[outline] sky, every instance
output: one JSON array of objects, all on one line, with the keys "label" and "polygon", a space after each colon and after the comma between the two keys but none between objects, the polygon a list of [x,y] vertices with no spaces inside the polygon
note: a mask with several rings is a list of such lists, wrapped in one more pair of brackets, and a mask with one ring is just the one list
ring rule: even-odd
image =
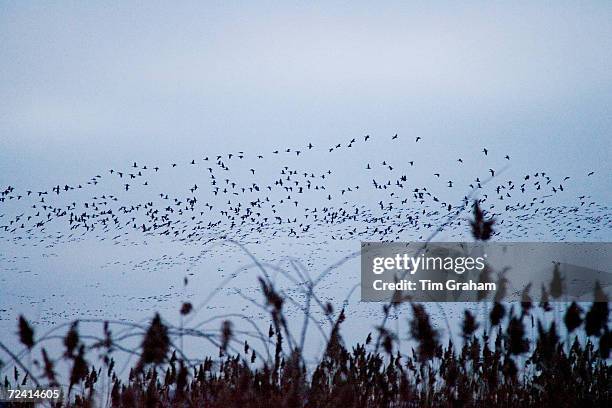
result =
[{"label": "sky", "polygon": [[[148,188],[133,183],[125,203],[143,201],[159,191],[161,178],[184,195],[192,184],[207,185],[202,175],[205,165],[189,167],[191,159],[238,151],[265,155],[257,168],[257,177],[275,174],[292,155],[274,157],[270,152],[284,147],[306,151],[291,167],[333,171],[336,190],[358,183],[369,188],[371,175],[364,168],[372,159],[380,172],[371,177],[388,177],[382,159],[394,165],[397,172],[408,172],[411,186],[431,186],[434,193],[450,192],[445,181],[451,178],[461,187],[505,163],[504,155],[512,156],[508,178],[545,170],[556,180],[572,175],[560,204],[578,205],[577,195],[590,195],[597,204],[612,206],[612,23],[612,2],[384,2],[172,2],[33,2],[0,0],[0,191],[10,184],[22,192],[81,182],[101,173],[110,184],[83,192],[85,200],[111,186],[121,192],[123,184],[107,170],[130,167],[131,163],[182,163],[175,172],[161,171]],[[155,306],[175,311],[187,258],[202,248],[171,243],[120,247],[92,236],[89,241],[65,243],[48,255],[45,249],[0,243],[0,285],[6,288],[0,307],[11,316],[0,321],[0,333],[14,329],[14,317],[22,312],[39,320],[71,318],[78,313],[127,313],[135,320],[151,315],[151,295],[169,301]],[[197,265],[193,287],[208,293],[211,275],[220,280],[234,266],[210,262]],[[257,250],[310,253],[309,242],[279,241]],[[181,262],[151,270],[139,268],[142,259],[156,261],[162,252]],[[340,245],[317,248],[322,266],[337,260]],[[231,169],[251,182],[250,162],[234,160]],[[377,207],[380,197],[365,187],[359,192]],[[371,310],[364,307],[364,319],[353,320],[371,327]],[[458,186],[450,202],[459,203],[465,190]],[[308,142],[326,153],[307,155]],[[336,143],[344,143],[332,156],[325,152]],[[345,146],[353,137],[359,140],[350,150]],[[609,242],[609,221],[602,233]],[[369,145],[362,141],[365,134],[373,135]],[[244,307],[228,296],[223,301]],[[390,145],[396,132],[402,141]],[[466,160],[459,173],[458,156]],[[359,248],[356,241],[341,249]],[[202,187],[202,202],[210,200]],[[28,294],[34,285],[40,293]],[[414,169],[405,162],[415,159]],[[17,207],[18,214],[30,209]]]},{"label": "sky", "polygon": [[[383,5],[360,2],[182,2],[175,4],[148,2],[0,2],[0,184],[45,186],[136,160],[183,159],[196,152],[266,149],[284,145],[330,143],[365,134],[422,136],[442,151],[468,145],[513,152],[517,160],[579,173],[594,167],[609,172],[612,123],[612,2],[499,3],[387,2]],[[610,202],[610,181],[601,179],[588,189],[602,200]]]}]

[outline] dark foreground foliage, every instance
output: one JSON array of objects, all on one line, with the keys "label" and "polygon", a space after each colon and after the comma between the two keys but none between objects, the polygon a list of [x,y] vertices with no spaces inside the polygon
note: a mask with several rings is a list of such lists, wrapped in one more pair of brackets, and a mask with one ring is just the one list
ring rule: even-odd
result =
[{"label": "dark foreground foliage", "polygon": [[[119,379],[111,353],[116,346],[107,324],[104,325],[104,338],[88,348],[103,350],[103,367],[96,368],[85,360],[85,346],[79,338],[77,324],[73,324],[64,339],[65,353],[61,358],[72,363],[68,394],[55,406],[176,407],[300,407],[531,406],[580,407],[609,406],[612,399],[612,368],[608,362],[610,343],[608,321],[608,303],[595,303],[586,314],[586,321],[600,329],[596,336],[578,338],[579,331],[594,330],[583,323],[582,311],[576,303],[568,307],[563,318],[566,328],[574,334],[561,341],[554,321],[548,325],[535,321],[524,311],[515,315],[511,309],[506,323],[489,326],[489,330],[477,331],[481,322],[467,310],[464,315],[461,344],[439,345],[437,331],[431,327],[424,305],[413,304],[409,331],[417,346],[407,355],[401,354],[397,347],[396,336],[380,326],[376,347],[370,334],[364,343],[347,349],[342,342],[340,328],[345,318],[343,311],[334,320],[326,350],[318,363],[307,369],[299,349],[287,350],[282,334],[285,327],[281,298],[277,298],[271,287],[266,287],[268,297],[275,301],[271,306],[273,324],[269,327],[268,340],[274,345],[275,353],[267,362],[258,364],[255,351],[245,342],[242,350],[230,354],[228,348],[233,336],[230,322],[222,324],[219,358],[206,358],[196,365],[178,356],[176,348],[170,355],[172,347],[168,329],[157,314],[144,332],[139,360],[130,371],[129,378]],[[28,370],[24,377],[16,364],[12,378],[5,376],[3,386],[10,387],[57,384],[54,364],[43,347],[38,378]],[[33,331],[23,317],[19,323],[21,339],[29,351],[34,345]],[[525,326],[531,325],[538,331],[531,343],[525,335]],[[508,307],[497,303],[496,309]],[[492,316],[487,323],[493,323],[496,318]]]},{"label": "dark foreground foliage", "polygon": [[[386,325],[390,312],[397,304],[384,304],[382,323],[376,328],[377,335],[368,334],[364,342],[349,349],[342,340],[341,327],[346,317],[343,310],[335,314],[331,304],[323,304],[313,291],[314,282],[306,278],[304,324],[298,340],[289,329],[285,315],[286,302],[296,302],[285,294],[277,292],[266,273],[260,284],[271,323],[266,334],[257,329],[256,339],[266,346],[259,351],[235,333],[231,321],[225,320],[215,334],[184,327],[182,318],[196,312],[190,302],[181,305],[181,327],[172,327],[156,314],[146,327],[118,321],[113,325],[131,326],[133,333],[113,335],[109,322],[102,322],[103,337],[79,336],[79,322],[72,323],[63,339],[64,352],[55,358],[50,357],[43,345],[54,336],[37,337],[27,320],[22,315],[18,321],[19,338],[24,347],[22,354],[15,354],[0,342],[0,348],[13,364],[11,376],[5,375],[1,386],[8,388],[62,385],[66,392],[54,406],[77,407],[103,406],[114,407],[429,407],[612,407],[612,367],[610,363],[611,336],[608,298],[598,283],[595,288],[595,302],[586,311],[574,302],[561,313],[549,303],[549,295],[558,302],[563,294],[562,278],[557,272],[548,290],[542,286],[542,301],[536,306],[528,294],[531,284],[524,289],[521,303],[511,306],[498,300],[478,318],[466,309],[461,326],[461,340],[441,344],[442,333],[432,325],[424,304],[412,304],[407,333],[393,332]],[[310,318],[310,301],[320,307],[329,326],[326,347],[319,360],[307,362],[301,350]],[[219,357],[194,360],[185,356],[180,345],[184,336],[200,337],[219,348]],[[471,231],[475,239],[485,241],[490,238],[495,220],[486,219],[476,201]],[[126,377],[116,370],[113,354],[119,352],[139,357]],[[124,340],[135,335],[141,337],[140,346],[135,349],[121,345]],[[410,350],[398,340],[407,336],[412,339]],[[68,364],[69,372],[57,374],[59,363]],[[102,363],[97,367],[88,360],[97,357]]]}]

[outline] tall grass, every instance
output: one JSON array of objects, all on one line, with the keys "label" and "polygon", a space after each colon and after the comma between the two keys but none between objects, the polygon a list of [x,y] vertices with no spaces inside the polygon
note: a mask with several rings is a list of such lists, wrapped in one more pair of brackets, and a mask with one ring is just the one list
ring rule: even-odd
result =
[{"label": "tall grass", "polygon": [[[396,335],[379,326],[380,352],[375,351],[372,336],[348,348],[342,340],[342,325],[346,318],[344,311],[335,314],[324,353],[315,364],[307,365],[300,349],[286,340],[290,336],[283,308],[283,298],[262,278],[262,291],[268,303],[272,324],[266,334],[275,351],[269,359],[261,357],[247,341],[238,339],[229,321],[223,322],[218,338],[219,356],[206,356],[198,363],[186,358],[174,344],[177,332],[156,315],[143,331],[138,360],[123,379],[116,371],[113,353],[121,349],[120,341],[113,338],[108,324],[103,324],[103,337],[92,343],[80,338],[78,324],[72,324],[64,338],[64,351],[60,356],[51,357],[24,317],[19,320],[19,338],[28,351],[40,349],[40,359],[34,358],[29,367],[14,355],[12,376],[4,375],[3,387],[56,386],[63,377],[68,381],[63,398],[56,406],[102,406],[125,407],[199,406],[214,407],[243,406],[266,407],[272,406],[305,407],[448,406],[609,406],[612,396],[612,370],[609,363],[611,339],[608,321],[608,302],[594,302],[585,314],[576,303],[568,307],[563,320],[572,341],[568,348],[561,339],[554,321],[548,325],[537,319],[537,335],[532,338],[526,336],[525,326],[531,310],[516,313],[500,303],[494,307],[504,309],[509,318],[499,322],[492,312],[489,321],[491,331],[477,331],[482,322],[465,310],[460,343],[440,344],[438,331],[432,327],[425,305],[413,303],[408,332],[416,345],[407,355],[400,352]],[[71,372],[58,376],[56,368],[59,361],[69,361]],[[101,365],[97,367],[90,362],[96,353],[101,357]]]}]

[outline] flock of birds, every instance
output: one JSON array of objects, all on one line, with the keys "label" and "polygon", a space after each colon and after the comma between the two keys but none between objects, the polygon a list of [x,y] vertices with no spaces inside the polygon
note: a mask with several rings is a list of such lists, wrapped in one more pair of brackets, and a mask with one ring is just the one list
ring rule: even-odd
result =
[{"label": "flock of birds", "polygon": [[[109,168],[82,182],[71,180],[41,189],[13,186],[0,187],[0,285],[9,288],[0,307],[0,328],[13,326],[16,313],[38,314],[40,322],[51,324],[84,316],[136,320],[149,315],[153,303],[158,310],[174,312],[178,301],[186,296],[195,303],[218,282],[232,277],[232,285],[223,290],[229,300],[241,295],[246,301],[217,302],[206,307],[220,310],[228,307],[264,321],[268,315],[252,306],[260,296],[258,284],[233,280],[238,267],[244,267],[244,256],[232,257],[238,249],[228,239],[247,245],[260,261],[291,270],[296,259],[304,272],[315,274],[359,248],[359,241],[415,241],[427,239],[443,226],[439,238],[448,241],[470,240],[471,208],[476,200],[487,216],[496,218],[493,239],[538,241],[595,240],[610,236],[612,218],[610,208],[583,194],[575,195],[576,187],[599,176],[600,170],[554,177],[555,171],[514,169],[515,158],[487,147],[475,148],[472,156],[442,158],[436,164],[428,154],[436,143],[428,143],[428,138],[366,135],[326,146],[300,142],[300,147],[285,147],[254,154],[238,151],[189,157],[180,161],[160,163],[132,161],[121,168]],[[344,281],[346,273],[331,274],[317,286],[317,293],[334,302],[345,297],[354,281]],[[50,292],[44,286],[39,293],[29,293],[39,279],[63,281],[64,273],[79,290],[62,286]],[[372,322],[380,308],[363,305],[351,311],[363,317],[357,321]],[[73,267],[72,256],[82,256],[90,273],[63,269]],[[300,300],[299,285],[290,284],[284,291]],[[191,283],[188,289],[177,283],[182,274]],[[131,284],[115,285],[129,274]],[[148,284],[143,286],[140,273],[147,274]],[[94,259],[102,261],[96,272]],[[100,247],[88,246],[92,240]]]},{"label": "flock of birds", "polygon": [[[554,179],[545,171],[528,172],[515,179],[506,179],[502,170],[511,163],[511,155],[499,155],[499,171],[486,165],[487,170],[464,185],[452,179],[461,172],[464,160],[458,157],[452,170],[432,172],[412,158],[396,163],[371,157],[385,144],[397,150],[407,149],[407,142],[422,146],[427,142],[420,137],[407,139],[395,136],[375,138],[367,135],[323,148],[306,142],[301,148],[278,148],[266,154],[248,154],[243,151],[204,156],[166,164],[146,164],[135,161],[124,168],[112,168],[80,183],[66,182],[44,189],[32,189],[7,186],[0,191],[0,239],[23,245],[43,245],[49,247],[92,233],[100,239],[110,239],[119,242],[135,231],[148,236],[157,235],[174,240],[203,244],[224,239],[261,243],[276,237],[306,238],[322,241],[347,239],[365,241],[424,239],[446,221],[449,236],[461,237],[467,230],[467,217],[457,216],[477,200],[488,216],[497,218],[496,233],[503,239],[536,236],[544,230],[559,241],[571,236],[586,238],[602,229],[609,229],[611,224],[610,209],[581,194],[573,204],[555,204],[575,176]],[[420,164],[422,172],[430,173],[436,185],[417,185],[412,173]],[[316,163],[338,163],[348,171],[344,177],[339,170],[309,163],[309,157]],[[482,147],[479,160],[492,160],[490,150]],[[158,190],[165,177],[172,177],[164,192]],[[351,154],[359,145],[363,148],[360,153]],[[595,171],[589,171],[585,177],[595,176]],[[343,153],[342,159],[331,155]]]}]

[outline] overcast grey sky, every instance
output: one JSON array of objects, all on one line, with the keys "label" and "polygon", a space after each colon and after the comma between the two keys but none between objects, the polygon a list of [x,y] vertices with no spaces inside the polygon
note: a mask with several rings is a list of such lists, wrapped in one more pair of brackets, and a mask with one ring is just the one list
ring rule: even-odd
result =
[{"label": "overcast grey sky", "polygon": [[[10,183],[20,195],[26,188],[50,190],[44,205],[77,209],[101,194],[118,193],[117,207],[156,200],[160,191],[175,197],[197,194],[200,208],[210,201],[216,210],[204,213],[204,225],[221,217],[220,212],[259,194],[214,197],[202,157],[241,150],[267,156],[255,163],[234,158],[231,162],[233,180],[260,183],[262,199],[284,165],[318,174],[333,168],[326,190],[317,191],[294,206],[288,199],[278,214],[288,218],[292,210],[303,216],[308,205],[350,208],[367,200],[374,210],[391,196],[372,188],[372,177],[385,181],[393,174],[408,174],[406,193],[419,186],[452,204],[459,204],[473,178],[511,163],[500,184],[511,178],[519,183],[524,175],[546,170],[556,184],[502,201],[490,194],[498,212],[507,204],[521,199],[531,213],[532,196],[554,195],[549,190],[563,181],[566,190],[538,206],[581,206],[578,195],[591,195],[597,204],[612,206],[612,22],[612,1],[490,2],[288,2],[130,2],[0,1],[0,192]],[[197,241],[183,243],[161,235],[158,240],[134,230],[118,244],[100,228],[86,236],[72,227],[72,213],[33,231],[36,239],[20,240],[22,232],[0,234],[0,307],[11,318],[0,319],[0,335],[13,332],[20,312],[44,325],[77,317],[149,319],[152,308],[160,308],[168,317],[177,312],[185,270],[192,272],[189,288],[199,300],[246,259],[232,246],[207,253]],[[513,230],[510,238],[525,240],[571,240],[594,225],[603,227],[590,238],[611,241],[609,210],[587,204],[574,214],[542,211]],[[330,241],[335,225],[312,231],[313,239],[265,238],[286,224],[263,231],[264,245],[253,245],[256,255],[276,261],[281,254],[302,259],[316,273],[359,247],[357,239]],[[342,301],[359,276],[356,262],[328,276],[329,298]],[[351,312],[348,334],[367,333],[378,321],[379,305],[360,304]],[[34,194],[21,200],[9,200],[0,210],[1,224],[42,211],[31,206],[42,199]],[[126,181],[108,173],[108,169],[128,169],[133,161],[151,165],[144,178]],[[215,309],[241,312],[253,306],[229,292],[215,298]],[[98,186],[54,196],[50,186],[81,183],[97,173],[105,175]],[[281,146],[305,150],[301,157],[268,154]],[[408,237],[428,236],[424,222],[401,233]],[[470,233],[465,223],[445,233],[444,238]],[[249,278],[233,284],[256,288],[255,270],[250,270]],[[502,218],[496,228],[512,229],[514,213]],[[361,184],[359,192],[343,195],[340,190]],[[327,155],[327,147],[343,142],[343,147]],[[286,197],[279,186],[271,203]],[[132,215],[116,209],[122,224]],[[401,137],[391,144],[390,136],[397,132]],[[353,137],[359,140],[350,149],[346,146]],[[309,141],[319,148],[307,153]],[[196,194],[190,189],[196,182],[201,187]],[[182,165],[168,172],[173,161]],[[342,220],[337,230],[349,229]],[[366,145],[362,135],[373,135]],[[160,173],[149,170],[159,163]],[[46,244],[67,239],[50,248]],[[195,158],[200,166],[188,165]]]},{"label": "overcast grey sky", "polygon": [[[265,149],[284,144],[327,143],[369,133],[382,134],[422,135],[441,148],[457,143],[511,150],[519,160],[579,173],[590,167],[609,172],[612,123],[612,2],[472,3],[460,6],[454,2],[387,2],[383,5],[363,2],[183,2],[179,4],[140,2],[1,2],[0,6],[0,184],[48,185],[82,174],[90,175],[132,160],[151,160],[164,157],[185,158],[196,152]],[[591,187],[594,193],[609,200],[609,180]]]}]

